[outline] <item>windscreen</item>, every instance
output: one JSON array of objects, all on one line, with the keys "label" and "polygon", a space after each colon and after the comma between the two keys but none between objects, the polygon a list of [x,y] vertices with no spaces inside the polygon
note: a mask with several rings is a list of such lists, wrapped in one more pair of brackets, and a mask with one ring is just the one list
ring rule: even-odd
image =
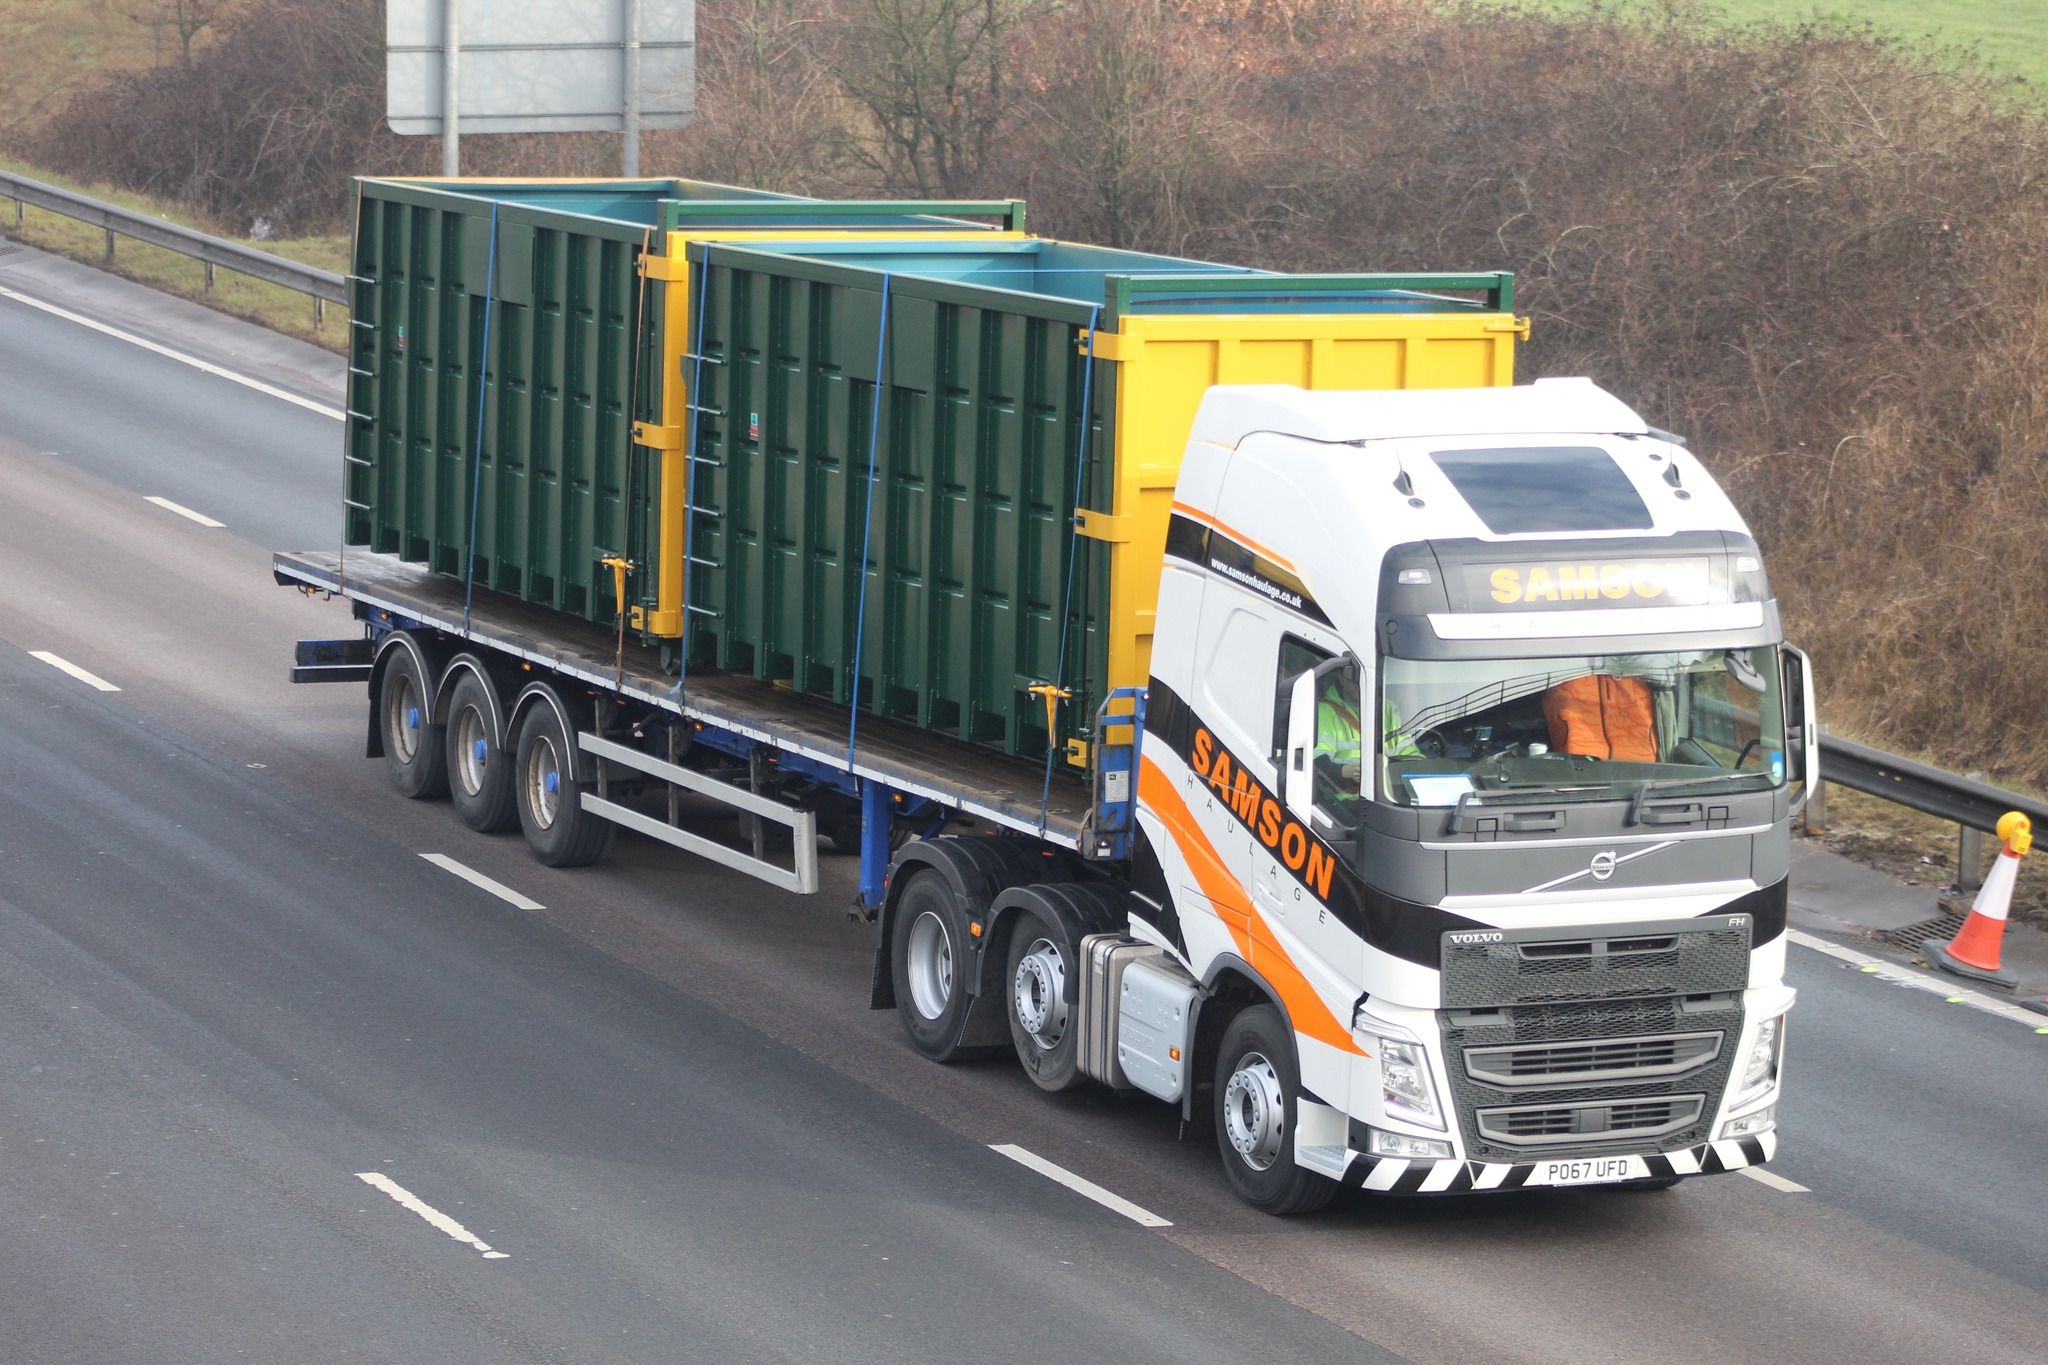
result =
[{"label": "windscreen", "polygon": [[1776,647],[1540,659],[1423,661],[1382,658],[1379,799],[1407,806],[1455,806],[1469,794],[1529,792],[1563,800],[1609,800],[1632,795],[1646,783],[1684,797],[1770,788],[1785,780],[1784,727]]}]

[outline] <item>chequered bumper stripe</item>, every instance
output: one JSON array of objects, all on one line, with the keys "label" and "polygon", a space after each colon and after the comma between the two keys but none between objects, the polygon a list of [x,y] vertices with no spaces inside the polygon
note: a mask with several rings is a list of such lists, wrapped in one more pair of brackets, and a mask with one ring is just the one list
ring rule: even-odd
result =
[{"label": "chequered bumper stripe", "polygon": [[[1354,1154],[1343,1178],[1345,1186],[1386,1193],[1442,1193],[1514,1189],[1526,1185],[1539,1163],[1500,1163],[1447,1160],[1421,1161]],[[1753,1137],[1715,1142],[1663,1154],[1641,1153],[1651,1178],[1717,1173],[1765,1163],[1775,1154],[1776,1133],[1767,1133]]]}]

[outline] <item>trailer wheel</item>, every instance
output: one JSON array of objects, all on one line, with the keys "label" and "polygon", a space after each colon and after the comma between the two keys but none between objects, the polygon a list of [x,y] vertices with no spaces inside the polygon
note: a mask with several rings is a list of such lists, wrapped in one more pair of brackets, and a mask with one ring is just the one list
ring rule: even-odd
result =
[{"label": "trailer wheel", "polygon": [[448,792],[444,727],[432,723],[430,691],[412,649],[395,646],[381,676],[378,710],[387,769],[397,790],[412,799],[431,799]]},{"label": "trailer wheel", "polygon": [[486,683],[465,668],[451,693],[447,726],[447,763],[451,799],[462,821],[477,832],[500,833],[518,826],[511,758],[504,747],[508,737],[497,734],[493,718],[498,713]]},{"label": "trailer wheel", "polygon": [[892,980],[900,1018],[913,1046],[926,1057],[941,1063],[985,1057],[999,1049],[962,1045],[971,1003],[966,990],[970,959],[965,915],[944,875],[926,870],[913,876],[902,892],[894,914],[891,953]]},{"label": "trailer wheel", "polygon": [[1070,1089],[1085,1081],[1078,1068],[1080,1021],[1069,998],[1068,983],[1077,968],[1074,948],[1060,931],[1031,910],[1021,911],[1011,927],[1008,952],[1008,1014],[1012,1043],[1027,1074],[1043,1091],[1056,1092]]},{"label": "trailer wheel", "polygon": [[1280,1013],[1268,1004],[1242,1010],[1225,1028],[1219,1049],[1214,1088],[1216,1134],[1226,1178],[1236,1194],[1249,1204],[1275,1216],[1291,1216],[1316,1211],[1328,1204],[1339,1188],[1338,1183],[1296,1165],[1294,1147],[1300,1087],[1292,1036]]},{"label": "trailer wheel", "polygon": [[583,809],[574,775],[574,749],[551,705],[531,705],[520,726],[515,753],[513,789],[518,819],[531,849],[541,863],[554,867],[578,867],[597,861],[608,850],[615,828],[611,823]]}]

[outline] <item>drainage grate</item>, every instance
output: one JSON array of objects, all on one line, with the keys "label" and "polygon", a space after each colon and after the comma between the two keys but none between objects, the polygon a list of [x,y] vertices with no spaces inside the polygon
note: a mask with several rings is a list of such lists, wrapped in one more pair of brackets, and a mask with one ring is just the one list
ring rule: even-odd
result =
[{"label": "drainage grate", "polygon": [[1876,936],[1896,947],[1918,952],[1924,940],[1946,941],[1950,939],[1962,928],[1967,912],[1956,912],[1893,930],[1880,931]]}]

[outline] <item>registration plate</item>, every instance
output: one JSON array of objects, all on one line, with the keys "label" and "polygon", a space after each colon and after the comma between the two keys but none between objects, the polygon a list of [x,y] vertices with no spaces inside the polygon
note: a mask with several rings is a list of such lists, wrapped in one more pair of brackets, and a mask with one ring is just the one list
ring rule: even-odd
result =
[{"label": "registration plate", "polygon": [[1650,1172],[1642,1156],[1628,1155],[1594,1158],[1556,1159],[1539,1162],[1527,1183],[1532,1186],[1562,1186],[1598,1184],[1648,1178]]}]

